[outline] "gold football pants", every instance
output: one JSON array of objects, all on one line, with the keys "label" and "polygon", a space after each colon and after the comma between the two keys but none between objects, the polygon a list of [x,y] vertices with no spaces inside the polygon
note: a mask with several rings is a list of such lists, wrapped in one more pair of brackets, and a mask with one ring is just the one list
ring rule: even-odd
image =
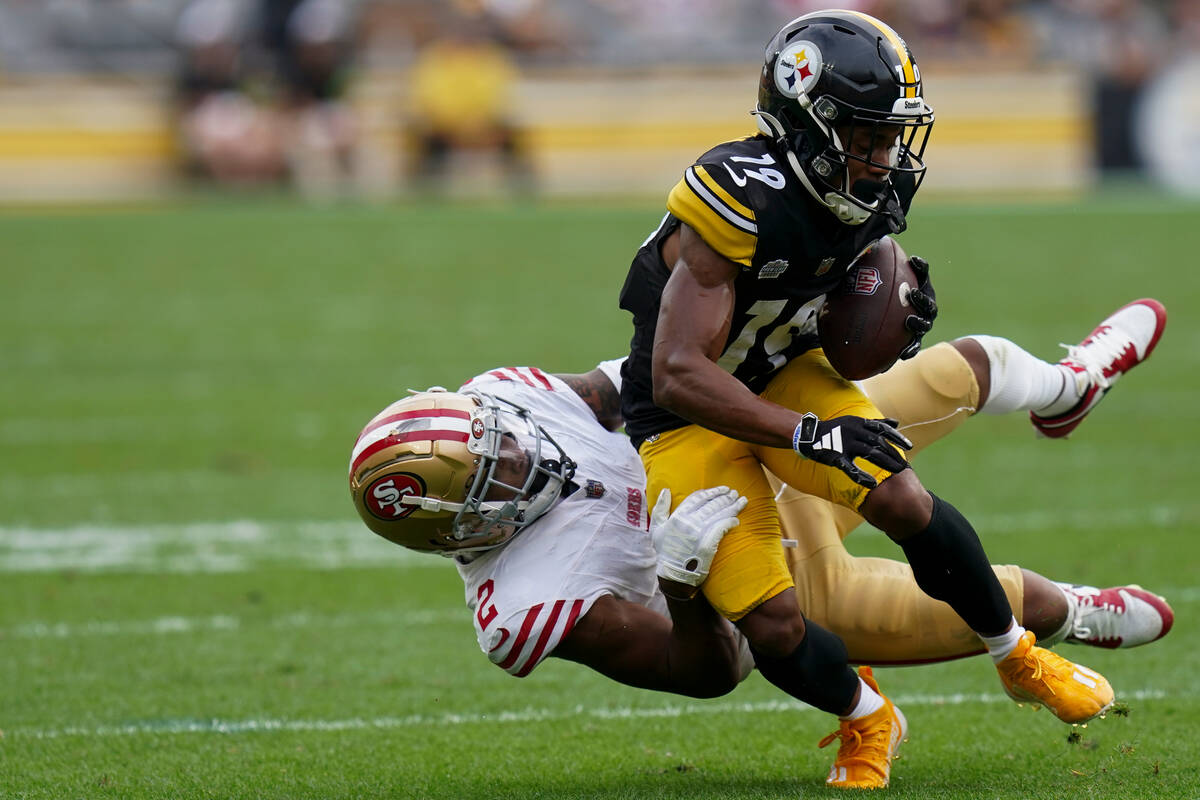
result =
[{"label": "gold football pants", "polygon": [[[850,556],[841,540],[863,521],[854,511],[867,493],[838,471],[795,458],[791,451],[754,447],[690,425],[642,446],[653,499],[663,486],[671,485],[675,505],[695,488],[729,484],[752,498],[739,526],[724,538],[704,588],[706,595],[724,615],[734,620],[794,584],[800,609],[810,619],[838,634],[847,644],[852,662],[890,664],[943,660],[983,652],[980,640],[947,604],[931,599],[918,588],[906,562]],[[831,413],[805,404],[824,419],[846,413],[899,419],[901,430],[914,442],[914,453],[956,429],[978,406],[978,386],[971,368],[957,350],[944,342],[862,384],[874,404],[834,374]],[[758,464],[757,450],[793,458],[762,459],[768,468],[801,466],[800,482],[784,485],[768,472],[765,489],[744,462]],[[1023,581],[1018,566],[994,567],[1018,620],[1022,617]],[[671,479],[655,478],[651,465],[664,440],[679,439],[678,449],[688,455],[671,464]],[[784,537],[797,541],[797,547],[780,548],[770,529],[781,524]],[[805,367],[806,377],[822,377],[821,359],[813,358]],[[859,465],[881,480],[890,473],[860,461]],[[778,504],[764,501],[767,492],[778,495]],[[700,477],[688,482],[689,471]],[[787,575],[778,567],[782,557]]]},{"label": "gold football pants", "polygon": [[[694,424],[666,432],[642,444],[640,451],[648,479],[648,496],[653,500],[664,487],[671,488],[673,507],[697,489],[723,485],[731,487],[747,498],[749,504],[739,516],[740,524],[723,537],[702,588],[711,605],[734,622],[762,603],[790,587],[794,582],[781,546],[781,531],[774,490],[763,467],[798,490],[856,510],[868,492],[839,470],[801,457],[790,448],[771,448],[733,439]],[[820,350],[812,350],[789,363],[774,377],[761,397],[798,411],[811,411],[823,420],[847,414],[878,419],[882,415],[859,389],[836,373]],[[859,459],[858,465],[881,481],[891,473]]]},{"label": "gold football pants", "polygon": [[[778,509],[785,538],[795,540],[798,546],[783,549],[795,582],[798,603],[806,616],[844,639],[852,662],[878,665],[938,661],[984,652],[981,641],[947,604],[928,597],[918,587],[907,562],[853,556],[845,549],[842,539],[863,521],[856,513],[785,485],[778,497]],[[941,343],[863,383],[863,388],[884,416],[899,419],[901,431],[915,443],[910,456],[958,428],[977,408],[979,391],[975,376],[965,359],[949,344]],[[1019,566],[994,566],[995,571],[1019,622],[1023,607],[1023,580]],[[772,486],[779,488],[779,480],[769,475]]]}]

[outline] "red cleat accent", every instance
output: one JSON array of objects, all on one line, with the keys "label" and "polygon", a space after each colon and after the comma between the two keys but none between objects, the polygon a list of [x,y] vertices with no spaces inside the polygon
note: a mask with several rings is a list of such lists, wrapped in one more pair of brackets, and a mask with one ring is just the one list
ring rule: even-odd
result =
[{"label": "red cleat accent", "polygon": [[1044,417],[1031,412],[1031,422],[1038,433],[1049,438],[1065,438],[1080,424],[1121,376],[1148,358],[1160,339],[1166,324],[1166,310],[1162,303],[1154,299],[1144,298],[1127,304],[1102,321],[1079,345],[1067,346],[1068,355],[1058,363],[1074,371],[1082,398],[1074,407],[1055,417]]}]

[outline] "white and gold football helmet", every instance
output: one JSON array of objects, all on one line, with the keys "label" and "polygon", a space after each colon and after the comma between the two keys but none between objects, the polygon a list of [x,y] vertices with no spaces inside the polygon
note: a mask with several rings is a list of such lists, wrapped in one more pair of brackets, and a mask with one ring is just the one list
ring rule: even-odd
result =
[{"label": "white and gold football helmet", "polygon": [[573,474],[575,466],[526,409],[483,393],[455,393],[433,388],[395,402],[376,415],[361,432],[351,454],[348,482],[357,512],[373,532],[407,548],[450,556],[490,549],[503,544],[550,509]]}]

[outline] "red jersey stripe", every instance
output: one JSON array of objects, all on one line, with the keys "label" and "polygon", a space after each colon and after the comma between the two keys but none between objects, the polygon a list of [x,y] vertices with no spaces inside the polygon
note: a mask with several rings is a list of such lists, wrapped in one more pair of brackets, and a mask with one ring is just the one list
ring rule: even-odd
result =
[{"label": "red jersey stripe", "polygon": [[[531,378],[524,373],[520,368],[514,367],[505,367],[507,368],[502,368],[506,374],[511,374],[531,388],[538,388]],[[511,380],[514,378],[506,378]],[[496,374],[494,371],[492,374]]]},{"label": "red jersey stripe", "polygon": [[501,635],[498,643],[489,650],[489,654],[501,648],[508,639],[510,635],[509,629],[501,627],[499,630]]},{"label": "red jersey stripe", "polygon": [[513,674],[517,677],[524,677],[540,662],[542,654],[552,634],[565,601],[561,599],[554,602],[549,618],[545,624],[533,650],[519,671]]},{"label": "red jersey stripe", "polygon": [[543,386],[547,391],[554,391],[553,387],[546,375],[541,370],[536,367],[533,367],[528,369],[532,374]]},{"label": "red jersey stripe", "polygon": [[524,648],[530,632],[540,613],[544,604],[539,603],[531,608],[527,613],[517,637],[510,650],[508,655],[498,666],[508,671],[515,664]]},{"label": "red jersey stripe", "polygon": [[576,599],[573,603],[567,620],[564,627],[560,641],[565,638],[571,631],[578,618],[583,607],[583,599]]}]

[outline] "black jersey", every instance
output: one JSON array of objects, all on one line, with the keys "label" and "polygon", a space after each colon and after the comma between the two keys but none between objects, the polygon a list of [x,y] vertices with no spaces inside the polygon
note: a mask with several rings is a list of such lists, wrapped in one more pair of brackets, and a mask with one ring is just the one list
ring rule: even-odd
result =
[{"label": "black jersey", "polygon": [[[734,282],[735,304],[729,334],[717,364],[759,394],[776,371],[797,355],[817,346],[816,316],[825,294],[838,285],[851,262],[868,246],[890,231],[885,219],[875,215],[856,227],[841,222],[809,194],[785,160],[779,157],[767,137],[755,136],[715,146],[689,168],[667,198],[668,213],[657,231],[643,244],[634,258],[620,296],[620,306],[633,314],[635,328],[629,357],[622,368],[622,412],[629,435],[637,445],[651,435],[687,425],[688,421],[654,405],[651,377],[651,359],[661,295],[670,272],[661,255],[661,242],[685,222],[714,250],[742,267]],[[902,208],[907,212],[913,191],[911,181],[896,188]]]}]

